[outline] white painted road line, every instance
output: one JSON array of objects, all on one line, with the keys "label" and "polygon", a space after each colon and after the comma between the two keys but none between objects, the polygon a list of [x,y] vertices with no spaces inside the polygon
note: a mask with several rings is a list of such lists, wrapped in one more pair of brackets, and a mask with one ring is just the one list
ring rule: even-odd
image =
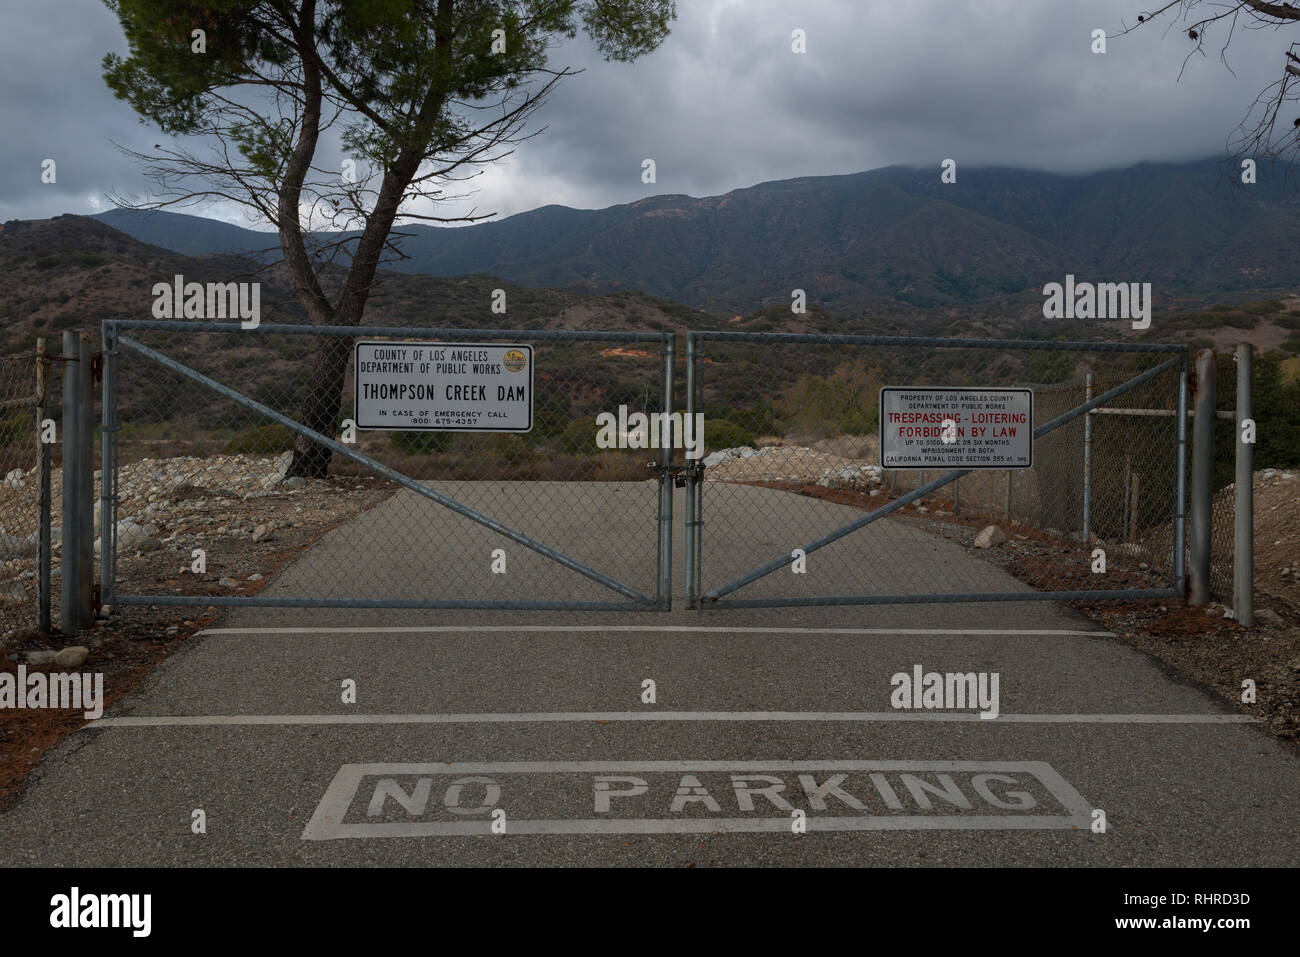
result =
[{"label": "white painted road line", "polygon": [[648,625],[591,625],[569,626],[534,625],[448,625],[444,626],[397,626],[229,628],[203,629],[196,636],[279,634],[387,634],[456,633],[576,633],[631,632],[733,634],[885,635],[920,636],[1054,636],[1115,637],[1114,633],[1107,631],[1056,629],[943,629],[921,628],[844,628]]},{"label": "white painted road line", "polygon": [[636,712],[476,713],[444,714],[195,715],[157,716],[131,715],[97,719],[84,727],[94,729],[142,727],[226,726],[284,726],[444,724],[671,722],[967,722],[983,724],[1164,724],[1229,725],[1258,723],[1252,715],[1210,713],[1194,714],[1002,714],[993,719],[982,719],[979,712],[816,712],[770,711],[766,712],[648,711]]}]

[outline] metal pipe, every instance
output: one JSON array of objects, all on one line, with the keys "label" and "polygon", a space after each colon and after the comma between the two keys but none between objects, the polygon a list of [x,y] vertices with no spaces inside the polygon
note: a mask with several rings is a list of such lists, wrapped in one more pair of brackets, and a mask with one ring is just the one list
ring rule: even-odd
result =
[{"label": "metal pipe", "polygon": [[1254,542],[1253,515],[1254,434],[1249,442],[1244,441],[1244,431],[1247,425],[1253,430],[1252,377],[1252,348],[1248,343],[1238,344],[1236,356],[1237,362],[1235,489],[1234,518],[1234,612],[1236,620],[1243,626],[1254,626],[1253,594],[1254,578],[1253,552]]},{"label": "metal pipe", "polygon": [[[1091,469],[1093,418],[1091,414],[1085,416],[1084,429],[1083,497],[1083,540],[1085,544],[1091,543]],[[1091,400],[1093,391],[1093,374],[1090,370],[1086,375],[1085,382],[1085,401]]]},{"label": "metal pipe", "polygon": [[1190,348],[1182,353],[1177,393],[1176,442],[1176,487],[1174,523],[1173,587],[1182,595],[1186,595],[1186,501],[1188,376]]},{"label": "metal pipe", "polygon": [[116,333],[105,324],[101,333],[102,369],[101,431],[100,558],[101,606],[111,609],[113,603],[112,596],[115,581],[116,533],[114,470],[117,422],[116,409]]},{"label": "metal pipe", "polygon": [[78,438],[79,424],[79,393],[80,380],[76,372],[80,356],[79,340],[76,331],[65,330],[63,334],[63,399],[61,417],[62,460],[61,565],[61,630],[66,636],[78,633],[80,622],[76,597],[79,593],[78,570],[78,556],[79,552],[77,511],[80,470],[78,461],[81,445]]},{"label": "metal pipe", "polygon": [[671,330],[665,330],[662,337],[663,371],[661,379],[660,456],[659,562],[657,599],[665,611],[671,608],[672,581],[672,530],[674,489],[675,481],[671,470],[674,454],[674,433],[671,415],[674,397],[675,333]]},{"label": "metal pipe", "polygon": [[38,337],[36,345],[37,397],[36,413],[38,486],[39,490],[38,517],[39,556],[38,579],[38,627],[42,633],[48,634],[51,628],[51,559],[52,549],[51,506],[52,498],[50,445],[44,439],[44,422],[47,413],[50,361],[47,354],[45,337]]},{"label": "metal pipe", "polygon": [[378,608],[427,609],[566,610],[622,611],[651,610],[654,603],[641,602],[587,602],[455,599],[408,599],[345,597],[285,597],[206,595],[152,595],[118,594],[115,600],[118,605],[271,607]]},{"label": "metal pipe", "polygon": [[105,320],[120,333],[140,329],[187,332],[234,333],[244,337],[275,334],[353,337],[360,335],[409,339],[415,337],[439,337],[445,339],[491,339],[553,341],[662,342],[662,332],[558,330],[480,329],[368,326],[319,326],[308,324],[265,324],[246,330],[238,323],[166,320]]},{"label": "metal pipe", "polygon": [[[701,330],[696,333],[700,340],[761,342],[774,345],[803,343],[836,345],[919,346],[1004,350],[1008,349],[1048,351],[1121,352],[1157,352],[1176,353],[1184,351],[1187,347],[1178,344],[1081,341],[1029,341],[1017,339],[971,339],[874,335],[840,335],[797,333],[767,333]],[[192,323],[174,323],[180,327],[190,327]]]},{"label": "metal pipe", "polygon": [[80,363],[76,368],[76,374],[79,379],[79,422],[77,438],[80,445],[79,459],[80,479],[77,489],[78,555],[78,584],[77,597],[80,625],[84,628],[93,624],[95,617],[93,594],[94,586],[94,470],[93,461],[94,439],[92,375],[93,349],[91,333],[83,330],[79,335],[79,351]]},{"label": "metal pipe", "polygon": [[1216,400],[1215,359],[1212,349],[1203,349],[1198,353],[1196,366],[1197,386],[1195,401],[1193,458],[1192,467],[1190,546],[1190,577],[1189,604],[1193,606],[1207,605],[1210,597],[1211,525],[1212,510],[1214,408]]},{"label": "metal pipe", "polygon": [[[685,504],[684,567],[688,609],[695,607],[697,596],[695,576],[695,555],[697,529],[695,523],[697,487],[697,474],[688,461],[685,476]],[[694,334],[688,330],[686,340],[685,367],[686,385],[686,421],[692,429],[697,405],[695,396],[696,378],[695,360],[696,348]],[[703,453],[703,431],[696,434],[696,441],[700,443],[699,451]]]},{"label": "metal pipe", "polygon": [[[643,604],[655,606],[655,600],[521,533],[507,527],[487,516],[421,484],[344,444],[323,435],[264,405],[134,340],[119,334],[118,345],[143,355],[162,366],[264,416],[298,434],[364,466],[375,473],[558,563],[612,590]],[[407,607],[457,607],[442,605],[412,606]],[[480,607],[509,607],[503,604]],[[127,596],[119,596],[120,604]]]},{"label": "metal pipe", "polygon": [[973,602],[1032,601],[1076,601],[1125,600],[1178,597],[1178,591],[1172,588],[1159,589],[1134,589],[985,593],[922,594],[736,599],[718,601],[712,607],[721,608],[866,605],[887,604],[941,604]]}]

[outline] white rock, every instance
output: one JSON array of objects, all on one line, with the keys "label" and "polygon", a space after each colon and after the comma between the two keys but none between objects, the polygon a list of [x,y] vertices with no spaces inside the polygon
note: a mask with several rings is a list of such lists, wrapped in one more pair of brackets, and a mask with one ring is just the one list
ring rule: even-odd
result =
[{"label": "white rock", "polygon": [[305,487],[307,483],[305,477],[297,476],[284,479],[283,486],[286,490],[294,490]]},{"label": "white rock", "polygon": [[293,452],[284,452],[275,459],[275,467],[276,473],[283,477],[286,473],[293,459]]},{"label": "white rock", "polygon": [[79,667],[85,662],[90,650],[84,646],[72,646],[60,650],[54,656],[54,662],[58,667],[71,669]]},{"label": "white rock", "polygon": [[224,577],[219,580],[220,587],[233,588],[238,586],[238,583],[234,578]]},{"label": "white rock", "polygon": [[55,658],[55,652],[51,651],[32,651],[26,653],[26,664],[34,666],[46,666],[52,664]]},{"label": "white rock", "polygon": [[248,577],[248,581],[259,581],[264,577],[259,573],[254,573]]},{"label": "white rock", "polygon": [[159,547],[157,542],[150,536],[158,531],[154,526],[143,526],[133,521],[118,521],[116,528],[116,541],[119,547],[125,549],[135,549],[143,551],[151,550]]},{"label": "white rock", "polygon": [[996,525],[989,525],[982,530],[975,539],[975,547],[980,548],[989,548],[1005,542],[1007,538],[1006,534],[1001,528]]}]

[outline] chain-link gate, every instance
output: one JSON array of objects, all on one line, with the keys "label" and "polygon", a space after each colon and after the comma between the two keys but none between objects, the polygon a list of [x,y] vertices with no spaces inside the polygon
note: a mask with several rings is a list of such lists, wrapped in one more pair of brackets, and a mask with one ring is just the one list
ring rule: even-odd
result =
[{"label": "chain-link gate", "polygon": [[[264,325],[245,330],[238,323],[156,320],[104,322],[104,474],[113,476],[101,500],[110,513],[104,551],[105,604],[333,606],[353,607],[665,610],[669,607],[672,504],[671,449],[660,439],[598,444],[597,416],[621,407],[644,413],[671,412],[674,341],[671,333]],[[530,346],[533,364],[531,429],[517,432],[361,431],[342,442],[355,405],[352,346],[361,339],[408,345],[421,342]],[[243,503],[274,510],[289,524],[306,509],[329,513],[354,491],[358,476],[378,476],[391,494],[363,513],[339,522],[253,595],[237,572],[237,558],[258,534],[237,517]],[[119,570],[121,557],[143,558],[163,552],[171,564],[149,581]],[[198,575],[185,568],[201,550],[207,571]],[[329,469],[303,476],[301,462],[323,462]],[[327,423],[319,415],[322,407],[339,410]],[[225,573],[240,595],[218,585]]]},{"label": "chain-link gate", "polygon": [[[1186,537],[1185,512],[1188,348],[1179,345],[699,331],[688,334],[686,352],[687,415],[703,413],[709,454],[686,468],[686,581],[691,608],[721,607],[1171,597],[1183,594]],[[878,402],[882,387],[1028,387],[1033,393],[1033,466],[1027,469],[888,470],[881,468]]]}]

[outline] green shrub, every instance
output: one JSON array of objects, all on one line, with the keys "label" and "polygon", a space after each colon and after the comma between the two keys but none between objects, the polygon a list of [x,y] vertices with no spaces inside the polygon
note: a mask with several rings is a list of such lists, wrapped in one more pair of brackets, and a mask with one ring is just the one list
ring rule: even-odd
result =
[{"label": "green shrub", "polygon": [[550,409],[535,410],[531,431],[524,433],[518,433],[521,440],[533,446],[539,445],[544,442],[561,439],[569,424],[568,417]]},{"label": "green shrub", "polygon": [[752,448],[755,444],[754,435],[741,426],[726,419],[710,419],[706,417],[704,424],[704,437],[706,450],[711,451],[748,446]]},{"label": "green shrub", "polygon": [[392,447],[403,454],[414,456],[428,455],[448,451],[453,433],[440,431],[394,431],[389,434],[389,440]]},{"label": "green shrub", "polygon": [[563,451],[572,455],[580,455],[593,454],[600,451],[596,443],[598,428],[595,417],[587,416],[578,419],[570,423],[563,432],[560,439],[560,446]]},{"label": "green shrub", "polygon": [[499,461],[509,465],[516,466],[526,464],[535,461],[540,454],[526,439],[525,434],[518,434],[510,433],[493,436],[492,449],[493,457]]},{"label": "green shrub", "polygon": [[224,454],[233,455],[237,454],[258,455],[278,454],[293,450],[296,438],[295,433],[285,427],[276,424],[243,429],[230,439],[224,449]]}]

